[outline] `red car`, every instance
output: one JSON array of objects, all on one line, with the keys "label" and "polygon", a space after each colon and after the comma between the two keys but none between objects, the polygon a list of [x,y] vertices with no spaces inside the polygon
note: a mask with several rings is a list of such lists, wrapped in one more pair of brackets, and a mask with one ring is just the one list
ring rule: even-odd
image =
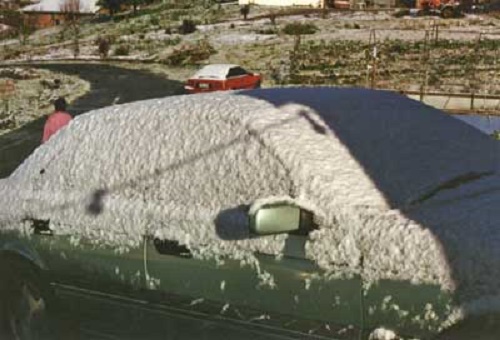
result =
[{"label": "red car", "polygon": [[188,80],[184,88],[190,93],[198,93],[229,90],[248,89],[259,88],[261,84],[262,78],[260,74],[250,73],[238,65],[226,64],[212,64],[204,67]]}]

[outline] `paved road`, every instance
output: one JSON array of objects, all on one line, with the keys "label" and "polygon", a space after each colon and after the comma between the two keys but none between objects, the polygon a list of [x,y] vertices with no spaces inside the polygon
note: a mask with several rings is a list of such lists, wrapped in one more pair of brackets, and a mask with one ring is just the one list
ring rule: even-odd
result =
[{"label": "paved road", "polygon": [[[85,95],[76,100],[69,108],[69,112],[74,116],[91,110],[111,105],[178,94],[183,92],[182,83],[172,80],[144,71],[131,70],[103,64],[83,64],[41,64],[35,66],[53,71],[77,75],[91,84],[91,90]],[[45,118],[40,118],[14,131],[0,137],[0,178],[8,176],[35,148],[39,146]]]}]

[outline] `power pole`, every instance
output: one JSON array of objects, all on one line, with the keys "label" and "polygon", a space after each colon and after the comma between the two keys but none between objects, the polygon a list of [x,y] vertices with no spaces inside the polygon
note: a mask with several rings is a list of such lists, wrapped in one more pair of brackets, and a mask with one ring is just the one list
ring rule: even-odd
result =
[{"label": "power pole", "polygon": [[474,55],[476,56],[476,60],[472,63],[471,68],[472,73],[471,76],[470,82],[471,94],[471,100],[470,109],[474,111],[475,90],[477,83],[476,73],[477,69],[477,64],[479,64],[481,60],[480,59],[480,51],[483,32],[480,32],[478,36],[474,50]]},{"label": "power pole", "polygon": [[430,37],[429,29],[425,31],[424,43],[423,48],[421,54],[421,61],[422,73],[421,71],[422,78],[420,90],[420,101],[422,102],[424,98],[425,94],[427,90],[429,73],[430,61],[430,45],[429,41]]}]

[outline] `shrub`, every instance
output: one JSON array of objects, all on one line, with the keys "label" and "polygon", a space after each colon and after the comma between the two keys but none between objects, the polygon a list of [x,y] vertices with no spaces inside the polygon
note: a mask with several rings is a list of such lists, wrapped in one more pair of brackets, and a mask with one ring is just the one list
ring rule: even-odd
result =
[{"label": "shrub", "polygon": [[129,45],[122,44],[117,47],[116,48],[114,51],[114,55],[117,56],[128,56],[130,52],[130,48]]},{"label": "shrub", "polygon": [[316,33],[319,29],[314,24],[310,23],[289,23],[283,28],[283,32],[286,34],[291,35],[305,35],[312,34]]},{"label": "shrub", "polygon": [[158,26],[160,23],[160,21],[158,17],[156,16],[151,16],[150,20],[150,24],[153,26]]},{"label": "shrub", "polygon": [[272,14],[268,14],[270,15],[268,16],[271,23],[271,24],[275,26],[276,24],[276,20],[277,16],[276,13],[270,13]]},{"label": "shrub", "polygon": [[138,30],[137,26],[135,24],[131,24],[126,30],[127,33],[131,35],[135,34]]},{"label": "shrub", "polygon": [[96,44],[98,45],[98,51],[101,58],[106,58],[108,55],[110,48],[111,43],[110,42],[109,38],[100,37],[96,40]]},{"label": "shrub", "polygon": [[256,33],[264,35],[270,35],[277,34],[277,31],[273,28],[269,28],[265,29],[257,30]]},{"label": "shrub", "polygon": [[183,10],[175,10],[170,13],[170,20],[174,21],[178,21],[181,17],[189,14],[189,11]]},{"label": "shrub", "polygon": [[181,42],[181,38],[180,37],[177,37],[173,38],[165,40],[166,45],[169,46],[173,46],[177,45]]},{"label": "shrub", "polygon": [[14,59],[19,57],[23,54],[22,53],[20,50],[14,49],[9,49],[7,45],[3,52],[3,60],[5,60]]},{"label": "shrub", "polygon": [[184,19],[178,29],[180,34],[188,34],[192,33],[196,31],[196,23],[192,20],[188,19]]},{"label": "shrub", "polygon": [[208,59],[208,58],[217,51],[209,43],[208,41],[204,40],[194,45],[186,46],[179,49],[175,50],[167,57],[163,61],[165,64],[173,66],[194,65],[199,64]]},{"label": "shrub", "polygon": [[394,13],[393,14],[394,17],[399,18],[410,15],[410,10],[408,9],[402,9],[400,10],[399,10]]}]

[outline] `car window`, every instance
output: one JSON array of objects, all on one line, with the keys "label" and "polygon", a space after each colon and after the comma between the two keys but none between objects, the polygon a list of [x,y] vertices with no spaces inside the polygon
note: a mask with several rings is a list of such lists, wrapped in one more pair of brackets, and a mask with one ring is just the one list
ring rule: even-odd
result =
[{"label": "car window", "polygon": [[228,78],[241,76],[246,75],[249,73],[241,67],[234,67],[230,69],[227,76]]}]

